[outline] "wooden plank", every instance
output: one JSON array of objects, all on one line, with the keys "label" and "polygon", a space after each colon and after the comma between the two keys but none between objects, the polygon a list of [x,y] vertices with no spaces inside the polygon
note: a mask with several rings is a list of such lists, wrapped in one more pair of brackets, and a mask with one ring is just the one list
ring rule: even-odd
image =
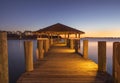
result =
[{"label": "wooden plank", "polygon": [[85,59],[83,58],[79,55],[75,53],[74,49],[70,49],[64,46],[65,45],[59,46],[61,45],[57,45],[53,47],[52,47],[46,55],[44,59],[42,60],[37,61],[34,65],[34,71],[32,72],[27,72],[21,75],[22,76],[18,79],[17,83],[107,83],[112,83],[111,79],[112,80],[110,75],[106,73],[99,73],[98,70],[98,65],[91,60],[89,59]]}]

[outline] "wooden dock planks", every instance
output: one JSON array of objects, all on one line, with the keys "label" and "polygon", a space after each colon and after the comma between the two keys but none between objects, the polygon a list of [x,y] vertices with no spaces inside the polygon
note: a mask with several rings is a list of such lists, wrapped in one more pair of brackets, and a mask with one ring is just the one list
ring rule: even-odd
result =
[{"label": "wooden dock planks", "polygon": [[64,46],[65,45],[59,46],[61,45],[55,45],[57,46],[53,46],[46,55],[44,59],[36,62],[34,65],[34,71],[30,72],[26,72],[23,74],[21,76],[18,80],[17,83],[112,83],[111,79],[112,80],[111,76],[106,73],[103,73],[97,72],[98,68],[97,64],[93,62],[93,61],[89,59],[85,59],[83,58],[79,55],[75,53],[73,49],[70,49]]}]

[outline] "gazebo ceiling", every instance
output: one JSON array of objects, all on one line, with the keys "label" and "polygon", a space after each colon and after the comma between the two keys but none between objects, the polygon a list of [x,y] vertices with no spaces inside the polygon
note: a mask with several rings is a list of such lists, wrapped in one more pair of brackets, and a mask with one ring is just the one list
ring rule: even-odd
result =
[{"label": "gazebo ceiling", "polygon": [[33,32],[35,33],[39,33],[43,34],[44,33],[57,34],[66,34],[64,33],[69,34],[84,34],[86,32],[81,31],[71,27],[58,23],[53,25],[52,25],[42,29],[35,31]]}]

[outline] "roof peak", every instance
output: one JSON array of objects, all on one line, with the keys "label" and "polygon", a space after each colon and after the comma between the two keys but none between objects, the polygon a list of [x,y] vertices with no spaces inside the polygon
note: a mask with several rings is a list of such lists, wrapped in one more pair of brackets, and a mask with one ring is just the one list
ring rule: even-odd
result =
[{"label": "roof peak", "polygon": [[59,23],[55,23],[57,24],[52,24],[54,25],[58,24],[63,25],[65,24]]},{"label": "roof peak", "polygon": [[83,34],[84,32],[76,29],[68,26],[61,23],[58,23],[54,24],[39,30],[36,32],[47,33],[45,32],[54,33],[72,33],[70,34],[74,33],[78,33]]}]

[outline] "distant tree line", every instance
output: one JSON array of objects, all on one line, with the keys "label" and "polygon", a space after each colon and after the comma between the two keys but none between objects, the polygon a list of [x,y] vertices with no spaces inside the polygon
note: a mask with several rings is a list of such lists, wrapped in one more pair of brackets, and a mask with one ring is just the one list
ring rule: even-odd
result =
[{"label": "distant tree line", "polygon": [[[13,39],[11,40],[22,39],[35,39],[40,36],[36,35],[35,33],[34,35],[32,31],[23,31],[25,32],[17,31],[0,31],[1,32],[6,32],[7,34],[8,41],[9,40]],[[46,38],[51,38],[51,35],[50,37],[46,35],[42,35],[39,37]],[[52,38],[58,38],[58,36],[52,36]],[[61,38],[60,36],[59,38]]]}]

